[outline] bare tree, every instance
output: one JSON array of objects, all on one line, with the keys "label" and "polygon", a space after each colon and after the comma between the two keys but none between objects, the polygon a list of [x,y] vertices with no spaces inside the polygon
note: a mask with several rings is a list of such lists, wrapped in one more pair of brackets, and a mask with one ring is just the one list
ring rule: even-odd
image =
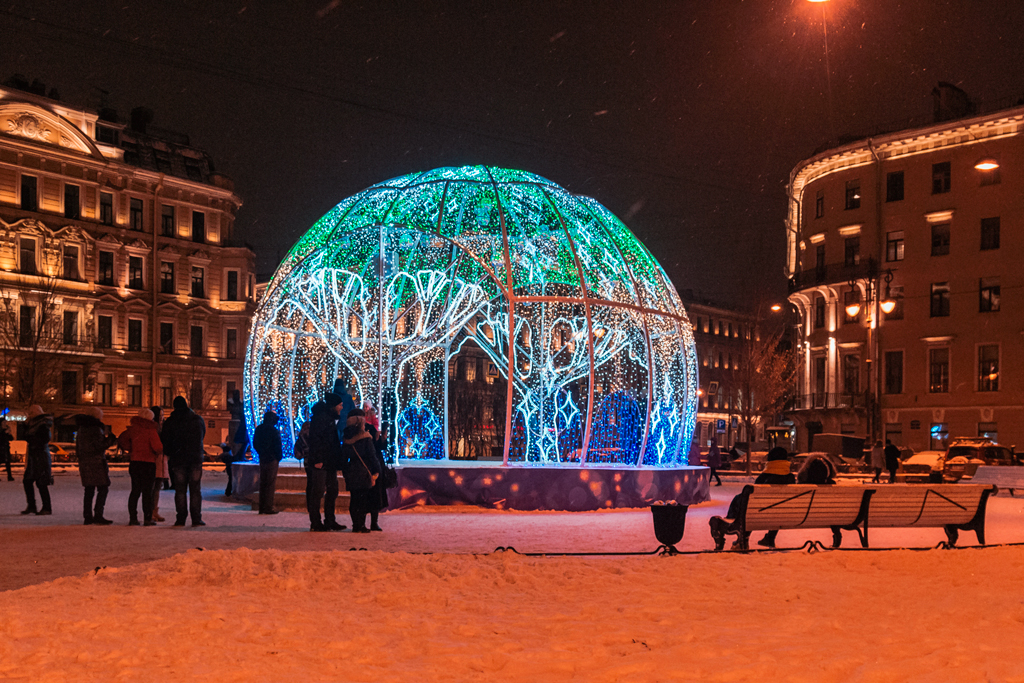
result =
[{"label": "bare tree", "polygon": [[783,408],[793,393],[793,382],[796,367],[792,353],[784,348],[782,331],[763,330],[759,324],[755,324],[744,341],[739,366],[735,373],[734,385],[739,391],[738,412],[744,424],[748,442],[746,458],[746,473],[751,473],[751,450],[755,423],[773,419]]},{"label": "bare tree", "polygon": [[[21,297],[13,290],[7,292],[0,306],[0,369],[5,403],[11,400],[29,404],[55,401],[58,397],[56,392],[62,372],[66,364],[61,352],[67,340],[70,345],[78,345],[77,330],[74,339],[64,340],[59,307],[58,278],[52,274],[41,277],[42,281],[33,287],[21,289]],[[52,271],[48,267],[44,272]]]}]

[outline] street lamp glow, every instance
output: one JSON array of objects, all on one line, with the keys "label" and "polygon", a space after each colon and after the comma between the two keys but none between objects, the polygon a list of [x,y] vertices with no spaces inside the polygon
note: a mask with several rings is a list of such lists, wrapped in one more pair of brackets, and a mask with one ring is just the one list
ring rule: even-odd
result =
[{"label": "street lamp glow", "polygon": [[890,299],[886,299],[880,303],[880,307],[884,314],[888,314],[892,313],[896,306],[896,301]]},{"label": "street lamp glow", "polygon": [[780,304],[775,304],[771,306],[770,310],[774,312],[780,312],[782,308]]},{"label": "street lamp glow", "polygon": [[853,303],[846,306],[845,310],[848,316],[852,318],[857,316],[860,311],[860,303]]},{"label": "street lamp glow", "polygon": [[988,171],[993,170],[999,168],[1000,164],[996,159],[990,158],[985,158],[975,163],[975,169],[983,171]]}]

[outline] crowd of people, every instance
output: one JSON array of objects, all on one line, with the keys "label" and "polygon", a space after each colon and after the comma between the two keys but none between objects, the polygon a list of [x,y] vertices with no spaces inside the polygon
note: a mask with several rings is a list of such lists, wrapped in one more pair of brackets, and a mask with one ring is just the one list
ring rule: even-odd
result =
[{"label": "crowd of people", "polygon": [[[153,526],[166,520],[159,513],[160,490],[170,483],[174,488],[175,526],[203,526],[201,489],[206,421],[190,409],[184,396],[174,398],[172,412],[164,420],[162,407],[141,408],[121,435],[114,436],[111,427],[103,422],[103,409],[93,406],[76,416],[75,446],[83,492],[83,516],[85,525],[108,525],[114,523],[104,515],[111,482],[106,452],[115,444],[128,455],[131,489],[128,498],[129,526]],[[349,528],[337,522],[335,511],[341,472],[351,497],[349,508],[353,532],[381,531],[377,517],[387,506],[387,484],[393,484],[394,474],[385,461],[387,425],[381,425],[370,402],[357,409],[345,388],[330,393],[312,407],[311,418],[301,429],[294,455],[303,461],[307,477],[306,502],[311,531],[335,531]],[[52,515],[50,489],[53,482],[51,444],[55,419],[36,404],[27,409],[25,430],[26,456],[23,483],[27,507],[20,514]],[[284,455],[277,414],[268,409],[254,432],[252,447],[260,457],[259,514],[275,515],[274,494],[279,464]],[[7,480],[14,481],[10,465],[12,436],[0,416],[0,463],[6,464]],[[228,447],[222,460],[229,475],[227,495],[231,495],[231,463],[239,460],[234,448]],[[248,438],[235,436],[236,447],[248,448]]]}]

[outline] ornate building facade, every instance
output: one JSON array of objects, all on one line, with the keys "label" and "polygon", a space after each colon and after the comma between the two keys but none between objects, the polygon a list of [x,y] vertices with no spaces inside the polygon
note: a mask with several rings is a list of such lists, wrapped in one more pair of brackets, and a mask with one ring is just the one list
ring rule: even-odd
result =
[{"label": "ornate building facade", "polygon": [[[977,115],[966,107],[952,120],[863,139],[825,151],[799,163],[791,173],[787,233],[790,300],[800,310],[798,396],[792,416],[798,427],[797,448],[807,449],[809,435],[821,431],[887,439],[916,450],[944,448],[951,436],[989,436],[1007,445],[1024,443],[1024,275],[1019,266],[1024,244],[1024,107]],[[942,93],[936,90],[936,114]]]},{"label": "ornate building facade", "polygon": [[152,128],[150,111],[136,109],[130,124],[120,123],[111,112],[96,113],[67,105],[36,92],[0,87],[0,332],[2,404],[14,413],[35,402],[58,417],[56,441],[70,440],[74,416],[85,404],[102,406],[107,421],[119,432],[141,406],[168,405],[181,394],[208,420],[207,440],[212,443],[228,439],[227,397],[242,387],[242,365],[254,295],[254,256],[250,248],[232,245],[234,217],[241,203],[229,179],[215,172],[208,154],[191,146],[184,135]]}]

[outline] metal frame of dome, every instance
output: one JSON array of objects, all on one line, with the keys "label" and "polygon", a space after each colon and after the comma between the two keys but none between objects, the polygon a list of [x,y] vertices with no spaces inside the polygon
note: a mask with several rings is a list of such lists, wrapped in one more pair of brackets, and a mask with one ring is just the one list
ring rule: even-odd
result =
[{"label": "metal frame of dome", "polygon": [[488,355],[507,381],[503,464],[641,466],[676,467],[685,465],[697,409],[697,365],[692,330],[679,296],[654,258],[617,218],[594,199],[573,195],[546,179],[521,171],[471,165],[407,175],[372,186],[338,204],[299,240],[280,265],[258,306],[246,354],[245,389],[248,424],[253,426],[264,409],[272,407],[282,416],[287,449],[313,404],[339,375],[353,378],[360,396],[369,396],[396,416],[395,452],[407,459],[447,459],[450,453],[447,427],[449,362],[470,338]]}]

